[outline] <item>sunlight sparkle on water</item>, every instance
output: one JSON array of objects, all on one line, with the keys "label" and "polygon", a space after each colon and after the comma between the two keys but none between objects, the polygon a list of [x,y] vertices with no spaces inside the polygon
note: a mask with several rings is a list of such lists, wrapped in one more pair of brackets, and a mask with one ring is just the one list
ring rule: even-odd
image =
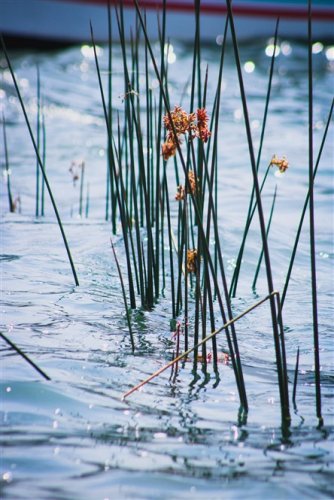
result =
[{"label": "sunlight sparkle on water", "polygon": [[12,481],[12,473],[10,472],[7,472],[3,473],[2,477],[3,481],[8,483]]},{"label": "sunlight sparkle on water", "polygon": [[255,69],[255,65],[253,61],[247,61],[244,65],[244,69],[246,73],[253,73]]},{"label": "sunlight sparkle on water", "polygon": [[326,55],[327,60],[330,61],[334,61],[334,46],[331,46],[327,48],[325,53]]},{"label": "sunlight sparkle on water", "polygon": [[318,54],[322,52],[324,48],[323,44],[320,42],[314,42],[312,46],[312,53],[314,54]]},{"label": "sunlight sparkle on water", "polygon": [[292,48],[290,44],[291,43],[286,42],[282,42],[281,45],[281,51],[284,56],[289,56],[292,52]]},{"label": "sunlight sparkle on water", "polygon": [[176,60],[176,54],[175,54],[173,45],[169,44],[165,44],[164,48],[164,52],[166,56],[167,54],[167,61],[169,64],[173,64]]},{"label": "sunlight sparkle on water", "polygon": [[[83,45],[80,50],[81,50],[81,54],[85,57],[89,59],[93,59],[94,57],[94,50],[93,46],[85,45]],[[103,54],[103,49],[100,47],[96,45],[96,47],[95,45],[97,57]]]},{"label": "sunlight sparkle on water", "polygon": [[276,46],[272,43],[270,43],[266,46],[265,53],[268,57],[272,57],[274,54],[275,52],[275,57],[277,57],[280,53],[280,46],[276,45]]}]

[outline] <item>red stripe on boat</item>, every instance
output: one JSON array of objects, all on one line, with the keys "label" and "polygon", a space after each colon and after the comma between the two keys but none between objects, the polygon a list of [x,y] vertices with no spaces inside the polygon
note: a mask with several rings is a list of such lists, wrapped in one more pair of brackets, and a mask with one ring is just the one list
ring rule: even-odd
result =
[{"label": "red stripe on boat", "polygon": [[[307,19],[308,15],[307,6],[303,7],[285,7],[278,5],[269,6],[257,5],[250,6],[239,4],[232,6],[233,12],[236,16],[265,17],[284,18],[293,20],[296,19]],[[322,8],[313,7],[312,12],[312,18],[319,21],[323,21],[334,20],[334,10],[326,7]],[[167,1],[167,10],[178,12],[194,12],[194,5],[190,3],[174,1]],[[226,15],[227,11],[226,5],[208,4],[201,4],[201,13],[215,15],[222,14]],[[139,3],[140,8],[145,9],[162,9],[162,2],[154,0],[142,0],[137,3]],[[108,5],[108,0],[59,0],[64,2],[68,1],[96,5]],[[134,4],[133,0],[123,0],[123,6],[126,8],[134,8]],[[110,0],[111,5],[120,5],[120,1]]]}]

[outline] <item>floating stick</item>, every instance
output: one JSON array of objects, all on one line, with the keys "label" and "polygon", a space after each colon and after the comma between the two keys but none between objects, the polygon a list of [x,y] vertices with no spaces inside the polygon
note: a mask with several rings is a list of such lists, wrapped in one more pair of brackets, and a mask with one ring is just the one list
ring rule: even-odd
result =
[{"label": "floating stick", "polygon": [[122,400],[123,400],[134,392],[136,391],[166,370],[170,367],[177,363],[182,359],[187,357],[191,353],[196,350],[202,345],[232,324],[234,323],[259,306],[276,295],[279,296],[279,291],[274,291],[267,296],[251,306],[241,313],[232,319],[228,321],[222,326],[204,338],[195,345],[184,352],[172,360],[141,382],[122,395]]}]

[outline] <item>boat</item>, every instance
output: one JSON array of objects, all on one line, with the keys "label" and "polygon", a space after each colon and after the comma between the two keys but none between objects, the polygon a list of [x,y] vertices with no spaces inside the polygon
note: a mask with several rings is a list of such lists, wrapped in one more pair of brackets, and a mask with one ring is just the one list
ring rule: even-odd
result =
[{"label": "boat", "polygon": [[[98,43],[105,43],[108,39],[108,18],[107,11],[109,2],[113,11],[112,20],[112,37],[118,40],[118,29],[114,8],[119,8],[122,1],[104,0],[0,0],[0,31],[7,40],[18,43],[22,46],[33,43],[46,44],[70,44],[89,43],[91,39],[90,30],[90,21],[93,27],[95,40]],[[234,15],[237,36],[240,41],[271,37],[275,30],[276,19],[280,18],[279,34],[282,39],[307,39],[308,9],[308,0],[233,0],[232,7]],[[193,40],[195,28],[194,0],[166,0],[166,32],[169,38],[189,42]],[[225,0],[200,0],[200,27],[201,41],[215,44],[224,31],[227,9]],[[319,41],[334,41],[334,0],[312,0],[312,31],[313,39]],[[162,11],[163,0],[138,0],[140,7],[146,16],[149,35],[153,39],[158,39],[158,25],[157,18]],[[130,37],[131,30],[136,24],[136,14],[133,0],[123,0],[126,36]]]}]

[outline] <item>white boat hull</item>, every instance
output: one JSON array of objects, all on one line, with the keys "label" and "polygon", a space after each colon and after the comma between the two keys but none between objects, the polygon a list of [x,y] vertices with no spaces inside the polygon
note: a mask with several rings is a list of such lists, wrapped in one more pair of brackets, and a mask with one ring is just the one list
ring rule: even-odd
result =
[{"label": "white boat hull", "polygon": [[[108,41],[107,0],[0,0],[1,11],[0,16],[0,30],[5,37],[49,42],[80,43],[90,41],[90,22],[92,22],[96,42],[101,43]],[[307,0],[302,4],[297,0],[293,3],[288,1],[275,2],[234,0],[233,5],[237,35],[239,40],[269,37],[273,35],[277,17],[280,16],[280,36],[286,38],[307,39]],[[185,41],[193,41],[195,26],[193,0],[178,1],[167,1],[167,36]],[[201,41],[214,43],[217,37],[223,33],[226,16],[225,0],[201,0]],[[313,8],[312,24],[313,40],[334,40],[334,4],[325,0],[320,6],[318,1]],[[150,37],[155,40],[158,36],[157,13],[162,10],[155,7],[163,1],[146,0],[139,3],[144,5],[147,17],[147,24]],[[130,32],[129,26],[135,26],[135,11],[131,0],[124,0],[125,23],[128,37]],[[113,38],[118,39],[117,21],[112,15]],[[111,3],[119,5],[120,1]]]}]

